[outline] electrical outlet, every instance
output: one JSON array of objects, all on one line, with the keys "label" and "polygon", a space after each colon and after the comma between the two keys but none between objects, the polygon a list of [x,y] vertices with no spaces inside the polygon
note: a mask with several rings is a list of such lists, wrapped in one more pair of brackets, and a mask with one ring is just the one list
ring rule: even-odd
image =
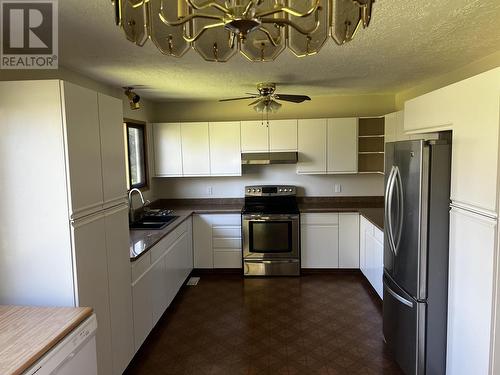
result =
[{"label": "electrical outlet", "polygon": [[207,186],[207,195],[211,196],[213,193],[213,189],[210,185],[208,188]]},{"label": "electrical outlet", "polygon": [[335,183],[334,188],[335,193],[341,193],[342,191],[342,186],[340,184],[336,184]]}]

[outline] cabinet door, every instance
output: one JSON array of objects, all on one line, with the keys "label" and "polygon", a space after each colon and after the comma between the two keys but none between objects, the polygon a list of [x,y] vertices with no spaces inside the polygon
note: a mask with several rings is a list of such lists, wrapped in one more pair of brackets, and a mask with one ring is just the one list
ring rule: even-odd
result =
[{"label": "cabinet door", "polygon": [[116,98],[98,93],[98,99],[100,134],[102,165],[103,195],[105,208],[114,206],[120,203],[126,198],[127,191],[124,137],[123,138],[124,127],[123,122],[122,101]]},{"label": "cabinet door", "polygon": [[153,327],[153,321],[151,291],[151,272],[146,272],[141,276],[132,284],[133,302],[134,332],[135,351],[137,352]]},{"label": "cabinet door", "polygon": [[339,268],[339,237],[338,214],[303,214],[301,217],[301,256],[302,268]]},{"label": "cabinet door", "polygon": [[182,163],[181,128],[180,123],[158,123],[153,124],[154,156],[155,176],[160,177],[169,177],[182,176],[183,172]]},{"label": "cabinet door", "polygon": [[369,223],[362,215],[360,218],[359,238],[360,254],[360,269],[365,276],[366,278],[367,274],[367,270],[366,251],[366,234],[370,229],[371,223]]},{"label": "cabinet door", "polygon": [[359,250],[359,240],[360,236],[359,227],[359,213],[341,213],[339,216],[339,268],[353,269],[357,269],[360,267]]},{"label": "cabinet door", "polygon": [[447,359],[447,373],[456,375],[475,374],[489,374],[490,348],[492,328],[492,302],[496,245],[497,221],[459,209],[453,208],[450,215],[450,243],[449,266],[448,307],[448,336]]},{"label": "cabinet door", "polygon": [[410,139],[410,136],[406,135],[404,131],[404,111],[394,112],[389,114],[385,116],[385,142],[392,142]]},{"label": "cabinet door", "polygon": [[228,176],[241,176],[241,158],[240,135],[240,122],[215,122],[209,124],[210,146],[210,169],[211,175]]},{"label": "cabinet door", "polygon": [[336,118],[334,119],[328,119],[327,140],[328,144],[327,149],[328,158],[327,165],[327,171],[331,173],[357,173],[358,167],[358,118]]},{"label": "cabinet door", "polygon": [[242,152],[268,152],[269,148],[269,130],[267,125],[262,123],[262,121],[241,121],[241,146]]},{"label": "cabinet door", "polygon": [[167,301],[167,292],[168,284],[166,268],[166,256],[164,255],[156,261],[149,272],[151,275],[150,294],[151,292],[152,314],[152,326],[154,327],[163,314],[166,309],[168,305],[169,301]]},{"label": "cabinet door", "polygon": [[63,94],[63,118],[66,131],[67,143],[67,159],[69,174],[70,198],[70,212],[72,220],[101,210],[103,203],[103,185],[98,107],[97,92],[66,82],[61,82]]},{"label": "cabinet door", "polygon": [[297,166],[297,173],[310,174],[326,174],[327,166],[327,143],[326,139],[327,131],[327,119],[308,119],[306,120],[298,120],[298,144],[299,160]]},{"label": "cabinet door", "polygon": [[372,284],[374,288],[380,297],[383,298],[383,255],[384,251],[383,246],[383,241],[378,241],[381,236],[383,239],[383,235],[378,228],[374,228],[374,242],[372,246],[372,250],[373,252],[371,261],[372,263],[371,267],[372,269]]},{"label": "cabinet door", "polygon": [[213,268],[214,263],[213,262],[212,233],[211,224],[209,220],[209,215],[195,215],[193,218],[193,246],[194,268]]},{"label": "cabinet door", "polygon": [[123,206],[113,211],[109,210],[105,215],[106,243],[108,272],[111,327],[111,333],[113,353],[113,374],[122,374],[134,355],[133,311],[132,302],[131,275],[129,240],[128,215],[128,206]]},{"label": "cabinet door", "polygon": [[275,151],[279,152],[288,151],[297,151],[298,144],[297,143],[297,120],[271,120],[269,126],[269,145],[270,151]]},{"label": "cabinet door", "polygon": [[75,265],[75,283],[77,287],[76,301],[78,306],[89,306],[93,308],[97,318],[98,326],[96,337],[98,368],[100,374],[112,374],[112,360],[113,354],[111,336],[108,273],[106,242],[106,226],[104,214],[97,214],[75,221],[72,225],[74,259]]},{"label": "cabinet door", "polygon": [[182,155],[183,165],[183,172],[184,176],[205,176],[210,175],[210,163],[209,140],[209,134],[208,123],[202,122],[197,123],[185,123],[181,124]]}]

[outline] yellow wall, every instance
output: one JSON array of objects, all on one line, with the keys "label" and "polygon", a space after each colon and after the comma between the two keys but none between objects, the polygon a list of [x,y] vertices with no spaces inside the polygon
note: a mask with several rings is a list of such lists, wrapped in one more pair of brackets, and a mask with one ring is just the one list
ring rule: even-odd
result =
[{"label": "yellow wall", "polygon": [[[270,119],[302,118],[354,117],[373,116],[383,115],[395,111],[394,95],[346,95],[344,96],[330,96],[312,97],[311,101],[298,104],[290,103],[285,103],[281,109],[275,114],[270,114]],[[219,121],[242,120],[261,120],[261,115],[248,106],[251,100],[232,102],[221,102],[215,101],[191,102],[166,102],[154,104],[154,122],[185,121]]]},{"label": "yellow wall", "polygon": [[395,99],[396,110],[403,110],[405,101],[406,101],[440,88],[490,70],[500,66],[500,51],[473,62],[460,68],[446,73],[442,75],[431,77],[425,80],[418,85],[407,90],[402,91],[396,94]]}]

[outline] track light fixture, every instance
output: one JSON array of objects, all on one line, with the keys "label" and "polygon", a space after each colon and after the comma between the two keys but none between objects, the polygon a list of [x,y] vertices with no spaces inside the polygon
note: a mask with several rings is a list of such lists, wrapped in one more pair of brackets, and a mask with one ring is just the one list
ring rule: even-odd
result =
[{"label": "track light fixture", "polygon": [[133,91],[133,87],[124,87],[125,91],[125,95],[128,97],[130,106],[131,109],[134,110],[140,109],[140,96]]}]

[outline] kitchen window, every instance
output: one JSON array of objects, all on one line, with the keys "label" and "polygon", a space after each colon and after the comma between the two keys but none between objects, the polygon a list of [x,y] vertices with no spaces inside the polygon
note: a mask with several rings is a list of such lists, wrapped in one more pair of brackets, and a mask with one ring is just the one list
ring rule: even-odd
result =
[{"label": "kitchen window", "polygon": [[128,184],[128,189],[137,188],[148,188],[147,158],[146,149],[147,151],[146,128],[144,123],[127,122],[125,123],[126,135],[127,166]]}]

